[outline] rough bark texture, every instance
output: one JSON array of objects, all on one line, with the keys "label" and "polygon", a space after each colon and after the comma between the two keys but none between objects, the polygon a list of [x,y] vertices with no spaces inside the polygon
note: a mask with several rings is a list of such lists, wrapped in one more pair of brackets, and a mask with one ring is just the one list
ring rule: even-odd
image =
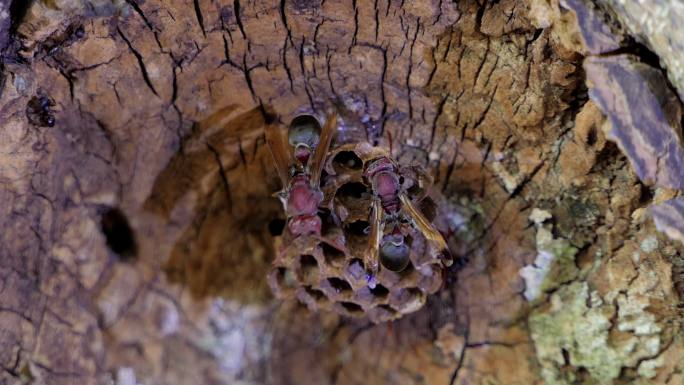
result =
[{"label": "rough bark texture", "polygon": [[[4,67],[0,88],[0,384],[369,384],[684,384],[681,298],[684,294],[684,245],[656,231],[656,227],[681,241],[681,172],[671,160],[681,155],[681,107],[663,72],[600,11],[580,1],[376,1],[46,0],[29,3],[24,16],[6,24],[7,4],[0,5],[0,42]],[[461,264],[448,271],[444,286],[417,312],[381,325],[324,312],[312,313],[298,303],[273,301],[266,280],[274,250],[271,232],[283,215],[272,193],[280,188],[263,135],[263,108],[273,109],[284,123],[300,112],[323,114],[334,108],[342,113],[336,145],[359,137],[388,149],[402,163],[424,166],[435,179],[436,222]],[[641,79],[643,92],[635,96],[625,79]],[[655,137],[640,136],[653,122]]]}]

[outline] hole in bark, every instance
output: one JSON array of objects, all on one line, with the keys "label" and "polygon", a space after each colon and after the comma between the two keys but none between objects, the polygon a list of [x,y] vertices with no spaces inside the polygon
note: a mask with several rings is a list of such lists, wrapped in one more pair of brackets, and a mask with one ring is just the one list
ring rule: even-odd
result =
[{"label": "hole in bark", "polygon": [[102,233],[105,235],[107,246],[123,260],[129,259],[135,257],[137,253],[137,247],[133,232],[123,212],[117,208],[108,208],[102,215],[100,224]]},{"label": "hole in bark", "polygon": [[337,154],[333,160],[333,164],[344,169],[356,170],[360,170],[362,168],[363,164],[362,160],[352,151],[342,151]]},{"label": "hole in bark", "polygon": [[34,0],[14,0],[11,4],[9,9],[11,17],[11,32],[15,33],[18,25],[23,19],[30,8]]},{"label": "hole in bark", "polygon": [[342,279],[336,277],[332,277],[327,279],[332,288],[338,293],[339,293],[352,290],[351,285],[346,281]]},{"label": "hole in bark", "polygon": [[596,127],[592,126],[589,130],[587,134],[587,138],[586,141],[587,145],[592,146],[597,142],[597,134]]},{"label": "hole in bark", "polygon": [[356,201],[364,198],[368,191],[366,185],[360,182],[351,182],[343,185],[337,190],[336,195],[337,199],[345,206],[349,206],[353,205]]},{"label": "hole in bark", "polygon": [[300,259],[301,277],[302,280],[308,281],[315,276],[318,271],[318,264],[315,258],[311,255],[301,255],[299,259]]},{"label": "hole in bark", "polygon": [[391,306],[386,304],[382,304],[377,306],[378,308],[388,312],[391,313],[396,313],[396,310],[391,307]]},{"label": "hole in bark", "polygon": [[639,203],[643,205],[648,204],[653,201],[654,195],[654,191],[649,187],[645,185],[641,184],[641,188],[639,200]]},{"label": "hole in bark", "polygon": [[55,118],[52,109],[55,105],[55,103],[50,97],[43,95],[35,96],[28,101],[26,109],[26,115],[29,122],[33,125],[43,127],[53,127],[55,124]]},{"label": "hole in bark", "polygon": [[279,218],[275,218],[268,223],[268,227],[269,231],[272,236],[278,236],[282,235],[284,229],[286,224],[286,220]]},{"label": "hole in bark", "polygon": [[341,302],[342,307],[350,313],[354,314],[355,313],[361,313],[363,310],[361,306],[357,304],[350,302]]},{"label": "hole in bark", "polygon": [[389,294],[389,290],[383,286],[378,284],[375,288],[371,288],[370,291],[374,296],[380,298],[384,298]]},{"label": "hole in bark", "polygon": [[321,245],[325,259],[328,264],[340,264],[344,259],[345,253],[327,243],[323,242]]}]

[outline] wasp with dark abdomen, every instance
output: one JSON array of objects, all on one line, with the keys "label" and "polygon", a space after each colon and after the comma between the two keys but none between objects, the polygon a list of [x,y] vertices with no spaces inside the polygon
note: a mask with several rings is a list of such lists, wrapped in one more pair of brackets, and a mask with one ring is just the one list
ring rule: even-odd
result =
[{"label": "wasp with dark abdomen", "polygon": [[288,143],[294,149],[287,149],[280,126],[273,124],[268,125],[265,131],[267,142],[273,155],[278,173],[284,188],[277,194],[281,201],[287,216],[287,228],[294,237],[311,234],[321,235],[322,220],[318,215],[318,210],[324,197],[323,193],[320,188],[320,181],[324,162],[337,126],[337,113],[331,113],[322,128],[314,117],[306,115],[301,115],[293,120],[288,130]]},{"label": "wasp with dark abdomen", "polygon": [[395,163],[388,157],[381,157],[370,162],[364,172],[364,176],[372,187],[373,195],[373,201],[371,211],[371,224],[369,248],[365,263],[369,273],[369,282],[378,271],[379,265],[391,271],[398,272],[403,271],[410,262],[410,247],[407,242],[402,226],[407,223],[421,232],[428,242],[441,256],[442,262],[449,267],[453,262],[445,240],[441,234],[420,211],[414,204],[400,181],[404,177]]}]

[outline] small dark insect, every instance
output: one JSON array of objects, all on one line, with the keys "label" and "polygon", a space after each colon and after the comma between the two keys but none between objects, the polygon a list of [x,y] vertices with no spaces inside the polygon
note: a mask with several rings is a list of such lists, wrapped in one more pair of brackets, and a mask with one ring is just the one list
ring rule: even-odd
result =
[{"label": "small dark insect", "polygon": [[265,132],[268,144],[274,158],[277,170],[283,184],[283,188],[278,194],[288,218],[287,223],[287,228],[294,237],[310,234],[321,235],[322,220],[318,215],[318,210],[323,198],[323,193],[320,188],[320,180],[324,162],[337,126],[337,113],[332,113],[327,119],[322,129],[314,117],[306,116],[301,116],[294,119],[288,131],[288,141],[295,151],[289,151],[282,135],[282,131],[278,125],[272,124],[267,126]]},{"label": "small dark insect", "polygon": [[381,157],[369,163],[364,173],[364,177],[369,181],[374,195],[372,204],[370,241],[366,264],[369,268],[369,282],[376,275],[380,264],[386,269],[397,272],[404,270],[409,264],[410,247],[407,243],[406,234],[403,230],[406,224],[413,226],[419,230],[436,250],[441,253],[443,263],[447,266],[451,265],[453,261],[444,238],[429,221],[416,207],[402,186],[401,179],[406,177],[400,174],[399,169],[392,160],[386,157]]},{"label": "small dark insect", "polygon": [[55,105],[54,101],[50,98],[46,96],[35,96],[27,103],[26,114],[29,121],[32,125],[46,127],[53,127],[55,123],[55,118],[52,109]]}]

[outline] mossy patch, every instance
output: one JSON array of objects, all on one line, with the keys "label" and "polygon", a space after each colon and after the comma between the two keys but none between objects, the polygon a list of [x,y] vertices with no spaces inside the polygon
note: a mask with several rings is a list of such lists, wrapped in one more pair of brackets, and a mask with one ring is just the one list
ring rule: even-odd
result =
[{"label": "mossy patch", "polygon": [[[620,307],[605,302],[596,291],[591,291],[587,282],[573,282],[560,288],[550,296],[550,306],[535,309],[529,319],[529,326],[544,378],[549,385],[563,385],[577,382],[576,374],[580,368],[585,369],[589,383],[610,384],[618,378],[623,367],[639,367],[639,374],[643,376],[652,376],[658,365],[657,361],[650,362],[643,367],[645,360],[657,355],[662,346],[658,332],[660,328],[653,317],[641,317],[643,322],[638,330],[623,313],[623,307],[640,307],[634,302],[637,297],[625,296],[619,300]],[[572,371],[562,370],[567,367],[575,367]],[[646,313],[642,307],[642,313]]]}]

